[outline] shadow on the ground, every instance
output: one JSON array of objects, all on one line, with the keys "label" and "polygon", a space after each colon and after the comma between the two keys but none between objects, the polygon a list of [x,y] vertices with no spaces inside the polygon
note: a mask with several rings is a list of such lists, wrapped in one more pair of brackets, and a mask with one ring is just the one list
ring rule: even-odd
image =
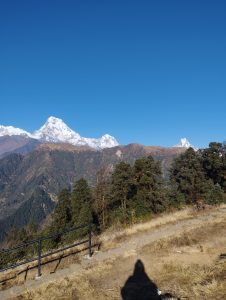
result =
[{"label": "shadow on the ground", "polygon": [[145,271],[144,265],[142,261],[138,259],[135,265],[133,274],[129,277],[125,283],[124,287],[121,290],[121,295],[123,300],[153,300],[174,299],[178,299],[180,298],[176,298],[172,295],[170,293],[162,294],[161,293],[158,288],[156,284],[149,278]]}]

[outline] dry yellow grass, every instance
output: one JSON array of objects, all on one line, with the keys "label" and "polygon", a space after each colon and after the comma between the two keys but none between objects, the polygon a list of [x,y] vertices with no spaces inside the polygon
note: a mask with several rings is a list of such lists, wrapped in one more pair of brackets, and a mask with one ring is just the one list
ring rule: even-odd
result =
[{"label": "dry yellow grass", "polygon": [[[170,251],[173,248],[179,248],[197,245],[202,253],[204,250],[202,245],[211,237],[211,243],[209,240],[208,245],[212,244],[216,245],[216,242],[221,243],[224,248],[225,245],[225,252],[226,250],[226,244],[224,240],[224,235],[226,241],[226,221],[221,219],[216,219],[215,222],[208,224],[208,227],[206,224],[191,230],[188,232],[184,232],[180,235],[161,240],[143,248],[150,248],[149,251],[154,252],[161,250],[166,250]],[[223,235],[223,240],[222,238]]]},{"label": "dry yellow grass", "polygon": [[225,299],[226,291],[226,264],[225,262],[213,264],[210,266],[201,265],[197,264],[191,264],[187,266],[180,265],[172,262],[163,266],[161,272],[161,276],[157,277],[158,285],[167,290],[173,291],[174,295],[178,295],[182,298],[197,300],[212,299],[217,300],[217,299],[221,300]]},{"label": "dry yellow grass", "polygon": [[[113,227],[105,231],[98,239],[103,242],[102,248],[107,249],[114,247],[119,243],[126,240],[131,236],[137,233],[152,230],[165,225],[174,224],[182,220],[190,219],[194,218],[203,214],[207,214],[209,210],[212,212],[216,210],[226,208],[226,204],[221,204],[220,206],[214,207],[210,207],[206,210],[201,211],[197,211],[192,207],[187,207],[181,210],[177,210],[172,212],[165,212],[157,216],[153,216],[153,218],[147,221],[144,221],[137,224],[131,225],[125,227],[119,226],[121,227]],[[217,223],[220,220],[216,220]]]},{"label": "dry yellow grass", "polygon": [[103,243],[103,247],[107,249],[115,246],[122,241],[123,241],[129,237],[139,232],[141,232],[149,230],[154,229],[161,226],[175,223],[176,222],[194,217],[194,212],[192,208],[185,208],[185,209],[177,211],[175,211],[171,213],[164,213],[158,216],[153,216],[153,219],[136,224],[124,227],[113,227],[105,231],[99,238],[102,242]]}]

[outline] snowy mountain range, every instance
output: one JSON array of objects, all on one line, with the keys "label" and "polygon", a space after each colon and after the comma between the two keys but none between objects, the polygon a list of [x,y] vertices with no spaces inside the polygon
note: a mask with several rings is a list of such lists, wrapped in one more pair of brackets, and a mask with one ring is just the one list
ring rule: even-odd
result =
[{"label": "snowy mountain range", "polygon": [[34,133],[30,133],[22,129],[11,126],[0,126],[0,136],[9,136],[18,135],[39,140],[44,142],[61,143],[69,143],[73,145],[80,146],[88,146],[92,148],[99,149],[109,148],[114,147],[119,145],[116,139],[108,134],[103,135],[100,139],[81,137],[78,133],[74,131],[65,124],[61,119],[51,116],[47,120],[43,126],[38,130],[37,129]]},{"label": "snowy mountain range", "polygon": [[[70,128],[64,123],[62,119],[51,116],[47,120],[43,126],[39,129],[32,133],[26,131],[22,129],[11,126],[4,126],[0,125],[0,136],[21,136],[35,139],[42,142],[61,143],[67,143],[78,146],[88,146],[95,149],[100,150],[106,148],[111,148],[119,145],[116,139],[112,136],[108,134],[104,135],[98,139],[94,138],[88,138],[80,136],[81,135]],[[196,150],[198,150],[185,138],[181,138],[179,143],[173,147],[183,148],[187,148],[191,147]]]}]

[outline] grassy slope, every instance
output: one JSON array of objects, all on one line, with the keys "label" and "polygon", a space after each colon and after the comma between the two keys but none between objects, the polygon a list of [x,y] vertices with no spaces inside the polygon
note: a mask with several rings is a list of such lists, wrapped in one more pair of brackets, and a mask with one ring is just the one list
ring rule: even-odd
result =
[{"label": "grassy slope", "polygon": [[226,232],[225,209],[221,208],[211,209],[198,214],[188,210],[173,213],[169,215],[163,215],[151,221],[135,225],[129,228],[122,229],[118,232],[109,231],[102,236],[103,245],[101,251],[94,255],[93,259],[89,262],[83,257],[68,269],[64,268],[72,261],[62,260],[58,271],[53,275],[46,275],[56,267],[56,262],[45,268],[42,282],[28,283],[17,296],[9,298],[14,300],[59,299],[94,299],[107,300],[120,299],[120,291],[128,277],[132,274],[135,262],[139,259],[143,261],[147,275],[154,281],[160,290],[173,293],[182,299],[223,299],[226,292],[226,262],[218,260],[219,253],[226,252]]}]

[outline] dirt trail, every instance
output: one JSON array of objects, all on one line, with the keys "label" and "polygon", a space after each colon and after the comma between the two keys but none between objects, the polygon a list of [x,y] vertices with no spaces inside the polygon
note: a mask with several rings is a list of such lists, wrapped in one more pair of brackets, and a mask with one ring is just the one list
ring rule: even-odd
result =
[{"label": "dirt trail", "polygon": [[[80,262],[72,264],[68,267],[60,270],[53,274],[44,274],[39,280],[27,280],[21,285],[0,292],[0,300],[17,299],[46,299],[50,300],[63,299],[89,299],[120,299],[120,289],[123,285],[128,277],[133,271],[134,264],[137,259],[142,259],[148,272],[152,277],[158,273],[160,261],[162,264],[166,261],[163,254],[158,259],[158,255],[152,253],[150,250],[154,243],[163,239],[178,236],[185,232],[189,232],[202,226],[208,227],[211,224],[225,220],[226,212],[226,208],[219,208],[197,215],[193,215],[188,219],[180,220],[176,223],[163,225],[143,231],[137,232],[131,235],[123,237],[111,248],[103,251],[95,252],[91,260],[87,256],[83,256]],[[208,253],[203,252],[196,257],[199,262],[201,254],[208,264],[208,258],[216,257],[215,252],[212,256]],[[175,252],[171,259],[177,259]],[[56,285],[61,291],[56,293]],[[76,282],[80,282],[80,287],[76,286]],[[195,249],[193,258],[195,262]],[[98,287],[98,292],[94,290]],[[178,261],[182,258],[178,257]]]}]

